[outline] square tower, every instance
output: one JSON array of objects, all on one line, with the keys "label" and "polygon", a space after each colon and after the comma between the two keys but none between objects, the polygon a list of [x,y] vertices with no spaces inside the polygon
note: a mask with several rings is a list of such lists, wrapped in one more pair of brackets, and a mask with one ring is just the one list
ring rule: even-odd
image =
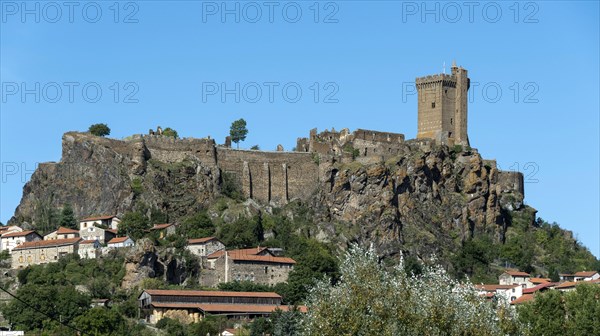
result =
[{"label": "square tower", "polygon": [[467,75],[467,70],[453,64],[451,75],[443,74],[433,75],[422,77],[416,79],[416,87],[418,91],[418,129],[417,138],[430,138],[435,140],[439,143],[443,143],[449,145],[461,145],[468,146],[469,142],[467,132],[467,108],[468,90],[470,86],[470,80]]}]

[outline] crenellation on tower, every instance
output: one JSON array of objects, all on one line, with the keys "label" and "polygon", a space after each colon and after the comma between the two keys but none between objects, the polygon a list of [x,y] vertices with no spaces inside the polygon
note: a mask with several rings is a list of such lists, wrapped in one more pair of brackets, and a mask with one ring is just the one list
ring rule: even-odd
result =
[{"label": "crenellation on tower", "polygon": [[468,146],[469,142],[467,131],[467,108],[468,90],[470,86],[470,81],[467,74],[467,70],[454,64],[451,69],[451,74],[440,74],[432,75],[416,78],[415,82],[418,93],[418,129],[417,138],[428,138],[433,139],[437,142],[452,145],[458,144]]}]

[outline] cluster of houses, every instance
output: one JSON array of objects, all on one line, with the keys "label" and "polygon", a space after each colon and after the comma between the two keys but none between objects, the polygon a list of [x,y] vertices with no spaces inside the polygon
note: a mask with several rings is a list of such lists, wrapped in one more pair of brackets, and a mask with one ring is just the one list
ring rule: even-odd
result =
[{"label": "cluster of houses", "polygon": [[560,274],[560,281],[556,282],[552,282],[549,278],[532,277],[529,273],[513,270],[507,270],[499,276],[499,284],[490,284],[474,285],[481,295],[489,299],[495,299],[499,302],[512,305],[516,305],[533,300],[536,294],[549,290],[571,291],[575,289],[577,285],[584,283],[600,285],[600,273],[595,271],[583,271],[572,274]]},{"label": "cluster of houses", "polygon": [[[62,227],[43,236],[34,231],[23,229],[17,226],[0,227],[0,250],[7,250],[11,255],[12,267],[16,269],[26,267],[30,265],[54,262],[66,255],[76,253],[82,258],[97,258],[110,249],[134,246],[134,242],[129,237],[118,237],[119,218],[115,216],[102,216],[82,219],[77,230]],[[268,316],[277,310],[288,310],[287,306],[281,304],[281,296],[272,292],[235,292],[215,291],[155,290],[147,289],[139,297],[140,308],[147,321],[153,324],[165,317],[177,318],[183,322],[196,322],[207,314],[216,314],[235,319],[252,319],[256,317]],[[187,240],[186,249],[200,258],[202,270],[200,278],[200,285],[215,288],[221,283],[236,281],[249,281],[264,285],[274,285],[287,281],[290,272],[296,263],[292,258],[282,256],[283,250],[278,248],[256,247],[244,249],[227,250],[225,245],[214,236]],[[149,231],[157,233],[157,237],[161,239],[176,232],[176,224],[156,224]],[[306,307],[299,307],[303,312]]]},{"label": "cluster of houses", "polygon": [[55,262],[62,257],[69,254],[77,254],[82,258],[95,258],[111,249],[134,246],[134,241],[128,237],[118,237],[118,226],[120,222],[119,218],[115,216],[102,216],[82,219],[79,223],[79,230],[61,227],[43,236],[33,230],[25,230],[18,226],[5,226],[0,228],[0,251],[7,251],[11,256],[11,267],[15,269],[26,267],[30,265]]}]

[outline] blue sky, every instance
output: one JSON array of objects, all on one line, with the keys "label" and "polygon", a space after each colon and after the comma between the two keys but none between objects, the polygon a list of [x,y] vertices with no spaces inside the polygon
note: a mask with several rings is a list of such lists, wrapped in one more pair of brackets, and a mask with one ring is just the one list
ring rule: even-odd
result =
[{"label": "blue sky", "polygon": [[246,118],[250,132],[242,146],[260,145],[261,149],[275,149],[278,143],[291,150],[297,137],[307,136],[310,128],[362,128],[403,133],[409,138],[416,136],[417,110],[413,84],[415,77],[442,72],[445,61],[447,73],[453,59],[468,70],[472,83],[469,111],[469,133],[471,144],[486,158],[495,158],[503,169],[523,171],[526,176],[526,203],[539,210],[539,216],[572,231],[596,256],[600,256],[599,180],[599,2],[409,2],[394,1],[268,2],[218,2],[185,1],[79,2],[69,7],[63,3],[1,1],[0,35],[1,117],[1,151],[2,171],[0,221],[7,222],[21,198],[23,187],[38,162],[61,160],[61,135],[68,130],[86,130],[91,123],[104,122],[112,128],[111,137],[120,138],[159,126],[176,128],[181,136],[203,137],[209,135],[222,142],[233,119]]}]

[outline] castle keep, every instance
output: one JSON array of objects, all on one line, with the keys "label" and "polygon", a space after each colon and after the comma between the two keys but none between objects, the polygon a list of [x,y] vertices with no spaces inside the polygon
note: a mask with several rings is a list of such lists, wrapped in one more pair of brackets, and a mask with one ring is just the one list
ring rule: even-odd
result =
[{"label": "castle keep", "polygon": [[457,66],[454,62],[451,69],[451,75],[441,74],[422,77],[416,79],[416,87],[418,91],[418,131],[417,138],[428,138],[433,139],[440,143],[451,145],[458,145],[469,146],[469,141],[467,131],[467,108],[468,90],[470,86],[470,80],[467,76],[467,70]]}]

